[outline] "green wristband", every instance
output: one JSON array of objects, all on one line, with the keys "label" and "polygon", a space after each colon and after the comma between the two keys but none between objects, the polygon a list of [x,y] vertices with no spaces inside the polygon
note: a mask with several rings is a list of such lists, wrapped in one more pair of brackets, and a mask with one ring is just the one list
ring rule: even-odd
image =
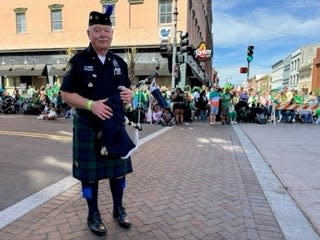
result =
[{"label": "green wristband", "polygon": [[93,101],[92,100],[88,100],[86,103],[86,108],[88,111],[92,111],[92,110]]}]

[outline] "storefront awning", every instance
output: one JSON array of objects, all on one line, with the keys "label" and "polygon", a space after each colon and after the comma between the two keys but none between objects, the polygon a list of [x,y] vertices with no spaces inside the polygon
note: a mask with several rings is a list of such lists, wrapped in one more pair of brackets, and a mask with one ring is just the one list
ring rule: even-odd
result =
[{"label": "storefront awning", "polygon": [[197,62],[191,57],[193,56],[188,56],[187,64],[188,64],[193,74],[199,81],[203,82],[205,81],[205,77],[203,72],[201,68]]},{"label": "storefront awning", "polygon": [[44,75],[45,64],[34,64],[30,65],[26,64],[27,65],[4,65],[0,66],[0,75],[3,76],[40,76]]},{"label": "storefront awning", "polygon": [[148,76],[153,75],[156,71],[159,75],[164,76],[166,76],[171,75],[168,70],[168,68],[167,64],[161,64],[158,70],[155,69],[155,64],[149,63],[136,63],[135,66],[135,75],[138,76]]},{"label": "storefront awning", "polygon": [[47,65],[47,72],[49,76],[64,76],[66,71],[66,64],[53,64],[51,65]]}]

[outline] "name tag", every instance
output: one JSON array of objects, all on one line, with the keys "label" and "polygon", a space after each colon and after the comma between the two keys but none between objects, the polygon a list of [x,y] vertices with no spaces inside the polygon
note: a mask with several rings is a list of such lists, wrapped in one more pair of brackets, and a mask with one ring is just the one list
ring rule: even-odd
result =
[{"label": "name tag", "polygon": [[93,69],[94,71],[93,66],[84,66],[84,71],[93,71]]}]

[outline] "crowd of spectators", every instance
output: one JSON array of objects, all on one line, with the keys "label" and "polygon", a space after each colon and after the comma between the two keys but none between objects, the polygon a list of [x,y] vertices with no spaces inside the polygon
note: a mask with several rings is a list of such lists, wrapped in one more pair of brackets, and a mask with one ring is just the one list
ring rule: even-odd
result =
[{"label": "crowd of spectators", "polygon": [[[189,124],[194,121],[208,122],[212,126],[220,124],[235,124],[240,122],[244,122],[264,124],[269,122],[284,123],[295,123],[320,124],[320,109],[318,99],[314,92],[306,93],[285,87],[284,89],[277,91],[271,91],[269,90],[257,92],[252,89],[248,89],[241,87],[237,88],[230,84],[226,84],[223,88],[219,87],[195,87],[192,89],[187,87],[183,90],[179,88],[171,92],[163,88],[161,92],[171,108],[167,109],[173,117],[171,121],[170,126],[174,125]],[[150,122],[150,113],[152,117],[152,123],[162,124],[166,126],[161,119],[161,115],[165,109],[160,107],[149,92],[147,88],[141,88],[136,91],[134,102],[139,103],[134,105],[133,109],[138,109],[142,115],[143,122]],[[141,108],[136,108],[140,104]],[[144,94],[143,98],[140,94]],[[140,99],[144,99],[141,103]]]},{"label": "crowd of spectators", "polygon": [[9,97],[13,100],[9,103],[14,105],[15,113],[27,114],[34,115],[38,115],[37,119],[47,119],[52,120],[58,118],[71,118],[71,107],[62,101],[62,99],[59,86],[56,84],[53,86],[42,86],[37,89],[33,86],[29,86],[25,89],[22,90],[17,88],[14,88],[11,94],[5,91],[2,94],[3,97]]},{"label": "crowd of spectators", "polygon": [[[306,93],[285,87],[282,91],[268,91],[256,92],[252,89],[240,88],[235,87],[231,84],[226,84],[223,88],[219,87],[215,87],[209,88],[204,86],[191,88],[187,86],[183,89],[177,88],[173,91],[169,91],[167,88],[159,87],[163,100],[166,104],[159,104],[157,100],[150,92],[150,85],[145,84],[131,86],[134,93],[132,104],[127,105],[126,109],[129,119],[134,122],[158,124],[165,126],[169,126],[186,124],[187,125],[195,121],[206,122],[212,126],[220,124],[234,124],[240,122],[265,123],[269,122],[286,123],[309,123],[320,124],[320,109],[318,99],[314,92]],[[38,119],[72,118],[72,108],[62,101],[59,85],[55,84],[54,86],[41,86],[38,90],[31,86],[22,91],[16,88],[11,95],[15,102],[15,108],[17,113],[30,114],[37,115]],[[6,95],[5,91],[2,95]]]}]

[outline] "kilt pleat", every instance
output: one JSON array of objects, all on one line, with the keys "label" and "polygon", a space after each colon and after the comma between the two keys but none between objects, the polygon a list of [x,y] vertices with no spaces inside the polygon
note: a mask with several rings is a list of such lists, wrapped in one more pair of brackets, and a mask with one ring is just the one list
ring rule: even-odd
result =
[{"label": "kilt pleat", "polygon": [[130,157],[126,159],[121,159],[120,157],[112,156],[102,156],[100,153],[101,145],[102,147],[101,139],[97,139],[97,135],[99,130],[89,126],[85,122],[81,122],[78,114],[75,114],[73,120],[73,166],[72,168],[73,172],[73,176],[81,181],[92,182],[103,179],[120,177],[132,172],[133,171],[131,159]]}]

